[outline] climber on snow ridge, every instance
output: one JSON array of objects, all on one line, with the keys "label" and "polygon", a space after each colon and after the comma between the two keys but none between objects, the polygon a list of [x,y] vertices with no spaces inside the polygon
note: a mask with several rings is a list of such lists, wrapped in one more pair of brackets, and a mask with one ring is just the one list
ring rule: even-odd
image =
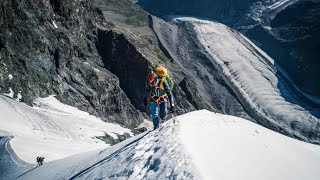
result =
[{"label": "climber on snow ridge", "polygon": [[161,119],[165,118],[167,114],[167,103],[169,100],[170,107],[170,111],[173,112],[174,110],[174,104],[173,95],[171,91],[171,88],[172,90],[174,84],[171,78],[168,74],[167,69],[162,66],[158,66],[150,75],[149,73],[146,85],[146,92],[144,98],[144,105],[147,106],[148,102],[148,97],[150,101],[150,109],[154,127],[156,130],[159,126],[159,114]]}]

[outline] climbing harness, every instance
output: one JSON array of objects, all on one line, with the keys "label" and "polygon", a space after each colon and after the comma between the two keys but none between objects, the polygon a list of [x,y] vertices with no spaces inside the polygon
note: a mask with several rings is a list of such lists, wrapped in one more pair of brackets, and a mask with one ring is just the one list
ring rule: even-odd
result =
[{"label": "climbing harness", "polygon": [[158,104],[162,103],[163,102],[168,102],[167,98],[167,94],[165,94],[161,96],[157,96],[156,94],[152,94],[150,98]]}]

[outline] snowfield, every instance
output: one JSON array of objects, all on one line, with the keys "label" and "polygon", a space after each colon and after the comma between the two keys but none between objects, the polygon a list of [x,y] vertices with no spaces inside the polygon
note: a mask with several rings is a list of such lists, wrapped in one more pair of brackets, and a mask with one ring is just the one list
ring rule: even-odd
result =
[{"label": "snowfield", "polygon": [[295,180],[317,180],[320,175],[320,146],[306,143],[288,137],[267,129],[261,126],[241,118],[210,112],[206,110],[200,110],[176,117],[166,122],[158,130],[146,132],[107,149],[93,151],[48,163],[29,172],[18,178],[21,179],[135,179],[197,179],[246,180],[282,180],[286,179]]},{"label": "snowfield", "polygon": [[28,106],[13,99],[0,95],[0,136],[15,136],[10,142],[10,144],[15,153],[23,160],[29,163],[36,164],[36,157],[41,156],[45,157],[45,161],[47,162],[63,158],[72,155],[100,148],[105,148],[109,146],[102,141],[96,138],[98,136],[104,136],[106,133],[113,137],[117,138],[116,134],[121,134],[128,133],[132,135],[131,130],[118,125],[104,122],[100,119],[85,112],[81,111],[76,108],[61,103],[52,96],[45,98],[39,98],[34,101],[34,107]]}]

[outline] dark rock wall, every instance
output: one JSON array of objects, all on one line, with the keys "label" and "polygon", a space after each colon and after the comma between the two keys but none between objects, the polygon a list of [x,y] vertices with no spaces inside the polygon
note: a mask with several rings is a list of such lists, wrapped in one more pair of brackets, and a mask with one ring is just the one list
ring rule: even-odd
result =
[{"label": "dark rock wall", "polygon": [[[141,123],[143,117],[141,113],[135,109],[130,100],[121,88],[118,77],[106,69],[107,66],[100,56],[97,50],[96,44],[103,40],[98,39],[100,30],[96,26],[108,28],[108,24],[104,22],[101,12],[90,7],[88,1],[78,0],[67,1],[53,0],[26,0],[22,1],[12,0],[5,0],[0,2],[0,90],[3,94],[8,92],[9,86],[13,89],[15,97],[19,91],[23,97],[23,101],[30,104],[35,97],[44,97],[52,94],[56,94],[58,99],[63,102],[77,107],[92,114],[97,115],[110,122],[116,122],[129,127],[134,127]],[[9,74],[12,74],[13,78],[10,81]],[[134,55],[133,59],[138,57]],[[126,59],[118,59],[121,61]]]},{"label": "dark rock wall", "polygon": [[114,74],[118,76],[120,80],[120,86],[129,98],[134,106],[138,109],[143,111],[144,107],[141,102],[144,96],[145,83],[146,78],[148,74],[149,64],[148,60],[140,54],[137,50],[135,46],[130,43],[123,34],[118,34],[112,31],[107,31],[99,30],[98,35],[97,48],[99,53],[102,58],[104,65],[104,67]]}]

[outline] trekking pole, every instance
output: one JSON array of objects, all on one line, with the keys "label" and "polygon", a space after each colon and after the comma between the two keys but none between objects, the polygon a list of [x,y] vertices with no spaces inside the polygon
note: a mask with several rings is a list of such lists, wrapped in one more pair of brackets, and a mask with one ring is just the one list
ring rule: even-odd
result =
[{"label": "trekking pole", "polygon": [[171,114],[171,119],[174,118],[174,112],[169,113]]},{"label": "trekking pole", "polygon": [[174,112],[171,113],[172,115],[171,119],[173,119],[174,126],[175,124],[175,117],[174,119],[175,115],[174,117]]}]

